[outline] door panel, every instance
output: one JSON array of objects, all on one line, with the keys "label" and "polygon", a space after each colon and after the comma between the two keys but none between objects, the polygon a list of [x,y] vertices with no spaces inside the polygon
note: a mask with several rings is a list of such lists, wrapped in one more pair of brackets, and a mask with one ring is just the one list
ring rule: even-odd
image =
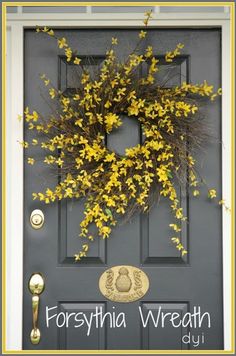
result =
[{"label": "door panel", "polygon": [[[25,194],[24,209],[25,213],[24,236],[24,330],[23,341],[24,349],[79,349],[118,349],[122,350],[137,349],[177,350],[196,349],[191,341],[190,345],[181,342],[182,336],[190,332],[196,335],[205,333],[205,342],[199,345],[197,349],[223,349],[222,273],[221,212],[203,195],[198,199],[190,198],[184,188],[181,192],[181,205],[190,222],[182,228],[182,241],[188,250],[188,256],[181,257],[170,240],[169,224],[172,220],[168,204],[163,200],[156,204],[148,215],[136,215],[128,222],[117,225],[108,241],[98,240],[92,244],[88,257],[76,264],[73,257],[84,241],[78,238],[80,222],[83,218],[84,201],[69,200],[58,203],[47,205],[32,200],[32,192],[38,192],[54,186],[58,182],[59,174],[41,162],[42,153],[35,147],[25,151]],[[155,55],[159,55],[161,71],[156,75],[161,84],[167,87],[181,84],[182,81],[201,82],[205,79],[216,87],[220,87],[220,57],[221,35],[218,29],[150,29],[146,45],[153,45]],[[65,92],[75,90],[79,76],[73,65],[69,65],[56,47],[56,43],[50,38],[37,34],[32,30],[25,30],[25,105],[35,109],[45,116],[51,111],[43,86],[41,96],[39,73],[45,73],[57,87]],[[86,66],[95,72],[101,65],[110,42],[111,37],[119,37],[118,58],[124,58],[132,49],[137,39],[138,29],[78,29],[76,30],[58,30],[58,34],[67,38],[72,48],[77,48]],[[117,303],[109,301],[99,292],[98,282],[100,275],[112,265],[135,265],[141,269],[149,276],[150,286],[148,293],[139,301],[128,303]],[[50,327],[46,328],[46,307],[56,307],[50,313],[84,313],[87,317],[98,308],[105,312],[126,313],[126,327],[115,328],[111,326],[107,318],[102,328],[92,327],[89,337],[85,326],[76,328],[72,317],[68,326],[56,327],[55,318],[51,320]],[[164,327],[142,326],[139,310],[139,306],[145,317],[150,310],[155,316],[160,307],[163,312],[178,312],[182,315],[194,311],[194,306],[201,306],[202,312],[209,312],[211,317],[211,329],[204,324],[200,330],[187,327],[174,328],[168,324]],[[198,158],[201,165],[202,176],[221,193],[221,150],[217,142],[206,142],[205,154],[199,153]],[[32,345],[29,336],[32,327],[31,304],[31,295],[28,290],[28,280],[33,272],[41,272],[45,278],[45,290],[40,297],[39,327],[42,335],[39,345]],[[122,153],[125,149],[142,141],[142,128],[133,120],[124,116],[123,125],[106,138],[108,147]],[[215,137],[221,138],[221,129],[220,102],[204,106],[204,113]],[[163,63],[163,56],[166,51],[173,49],[178,42],[185,43],[184,53],[168,66]],[[33,230],[29,222],[30,213],[34,208],[42,209],[45,215],[45,225],[39,230]],[[38,161],[33,168],[27,165],[27,157],[38,156]],[[31,132],[25,128],[25,140],[30,141],[33,137]]]},{"label": "door panel", "polygon": [[[73,327],[66,328],[61,327],[63,328],[59,328],[58,337],[59,345],[58,349],[63,350],[71,349],[75,349],[84,350],[91,349],[91,344],[93,349],[105,349],[105,328],[92,328],[89,336],[84,328],[80,334],[78,338],[78,330]],[[105,303],[78,303],[70,302],[68,303],[59,303],[59,310],[63,312],[74,313],[82,312],[86,314],[88,319],[91,312],[95,312],[96,308],[101,308],[105,313]]]},{"label": "door panel", "polygon": [[[157,338],[155,327],[149,324],[148,327],[142,330],[142,341],[143,349],[151,350],[150,349],[162,350],[166,349],[166,340],[168,340],[168,346],[169,350],[174,350],[178,349],[187,350],[188,348],[187,346],[181,343],[181,337],[189,332],[188,327],[184,327],[174,328],[168,325],[164,328],[161,328]],[[147,303],[143,302],[142,305],[143,314],[146,315],[150,311],[156,313],[159,308],[165,312],[173,312],[171,313],[177,312],[183,316],[188,310],[188,303]]]},{"label": "door panel", "polygon": [[58,263],[63,266],[68,266],[79,267],[84,264],[88,264],[101,265],[106,263],[106,241],[102,239],[95,240],[93,244],[91,244],[90,252],[88,258],[81,260],[81,263],[75,263],[74,256],[75,252],[81,249],[82,245],[84,242],[82,239],[78,238],[79,232],[79,228],[80,223],[83,219],[83,214],[84,206],[82,202],[71,201],[67,201],[62,201],[57,205],[59,205],[58,228],[59,235],[58,246]]}]

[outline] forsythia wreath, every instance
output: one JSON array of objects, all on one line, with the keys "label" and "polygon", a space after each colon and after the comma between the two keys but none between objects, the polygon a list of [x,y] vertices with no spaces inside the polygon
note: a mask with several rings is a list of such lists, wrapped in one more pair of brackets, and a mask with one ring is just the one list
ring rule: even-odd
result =
[{"label": "forsythia wreath", "polygon": [[[183,213],[176,187],[180,184],[188,185],[194,196],[200,195],[199,187],[204,183],[195,169],[194,151],[201,147],[201,143],[207,136],[202,117],[199,112],[199,99],[204,96],[213,101],[222,91],[213,92],[213,87],[206,82],[200,84],[183,83],[172,88],[160,87],[154,76],[158,69],[158,59],[154,56],[152,47],[148,46],[143,54],[138,54],[140,42],[147,36],[147,31],[141,30],[138,35],[139,39],[134,50],[122,64],[117,60],[114,48],[117,44],[117,38],[112,38],[111,48],[106,52],[106,57],[96,78],[92,80],[90,72],[85,68],[81,59],[69,46],[66,39],[57,37],[52,29],[46,27],[35,30],[50,36],[56,40],[59,48],[63,50],[67,61],[79,66],[82,71],[80,82],[75,94],[66,95],[52,86],[45,74],[40,76],[48,88],[50,96],[59,106],[58,114],[43,119],[36,111],[31,112],[27,106],[24,112],[24,117],[30,130],[34,130],[39,135],[30,142],[22,142],[23,147],[27,148],[31,145],[39,145],[45,151],[44,162],[49,165],[59,166],[61,179],[54,189],[48,189],[44,192],[33,193],[33,198],[49,203],[64,199],[85,197],[84,219],[81,223],[81,236],[87,239],[82,248],[75,256],[76,262],[87,255],[89,244],[96,237],[108,238],[121,216],[128,218],[136,212],[147,212],[160,196],[170,200],[170,207],[173,213],[173,220],[169,225],[173,232],[171,239],[183,256],[187,252],[180,239],[181,222],[187,219]],[[124,156],[108,149],[105,143],[105,137],[122,124],[122,114],[134,119],[140,123],[144,138],[142,143],[126,149]],[[184,46],[179,43],[173,51],[166,53],[165,58],[166,63],[172,62]],[[148,72],[144,77],[140,77],[137,70],[145,61],[148,67]],[[152,12],[146,12],[144,22],[146,28],[152,15]],[[216,189],[208,189],[208,196],[212,199],[216,197]],[[90,227],[95,224],[97,233],[92,235]],[[34,165],[35,158],[28,158],[28,163]],[[224,201],[220,199],[219,204],[225,205]]]}]

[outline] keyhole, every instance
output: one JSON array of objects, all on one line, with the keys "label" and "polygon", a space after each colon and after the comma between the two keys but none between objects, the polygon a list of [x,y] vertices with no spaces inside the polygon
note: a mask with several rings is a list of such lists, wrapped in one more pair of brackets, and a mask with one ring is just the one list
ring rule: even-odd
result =
[{"label": "keyhole", "polygon": [[34,218],[34,222],[35,224],[39,224],[40,222],[40,217],[39,216],[35,216]]}]

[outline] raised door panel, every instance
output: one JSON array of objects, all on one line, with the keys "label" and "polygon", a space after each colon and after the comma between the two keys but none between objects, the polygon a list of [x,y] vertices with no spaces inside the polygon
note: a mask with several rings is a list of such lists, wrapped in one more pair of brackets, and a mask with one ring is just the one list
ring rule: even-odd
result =
[{"label": "raised door panel", "polygon": [[[188,303],[171,302],[169,303],[147,303],[143,302],[141,306],[143,323],[142,321],[142,348],[149,350],[153,349],[158,350],[166,350],[166,342],[168,339],[168,350],[186,350],[190,348],[188,344],[184,344],[181,338],[189,332],[189,328],[185,326],[176,327],[172,325],[178,325],[180,321],[188,310]],[[171,315],[174,315],[176,318],[172,324],[171,320]],[[146,322],[149,315],[149,323]]]}]

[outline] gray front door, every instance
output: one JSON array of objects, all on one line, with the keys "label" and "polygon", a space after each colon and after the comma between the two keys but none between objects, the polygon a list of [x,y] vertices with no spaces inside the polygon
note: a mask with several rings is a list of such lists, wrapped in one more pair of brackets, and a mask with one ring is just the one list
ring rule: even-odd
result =
[{"label": "gray front door", "polygon": [[[38,192],[55,185],[59,178],[45,164],[40,162],[42,153],[34,147],[25,152],[24,249],[24,296],[23,345],[24,349],[50,349],[73,350],[98,349],[134,350],[147,349],[165,350],[198,349],[223,349],[222,270],[221,211],[203,195],[199,199],[191,198],[182,190],[182,206],[190,221],[182,233],[182,240],[189,253],[182,258],[170,240],[170,232],[169,225],[171,218],[168,205],[163,200],[147,215],[137,215],[129,222],[115,228],[109,241],[101,240],[93,243],[88,257],[75,264],[73,256],[80,248],[82,241],[78,238],[79,226],[83,213],[83,202],[69,200],[65,202],[46,205],[32,199],[32,192]],[[185,44],[182,54],[167,70],[171,78],[167,85],[175,85],[187,80],[198,84],[205,79],[216,87],[220,87],[220,59],[221,35],[219,29],[151,29],[146,43],[154,46],[154,54],[161,55],[172,49],[180,42]],[[30,29],[25,31],[25,105],[45,115],[51,111],[44,97],[44,88],[40,94],[40,73],[45,73],[57,87],[63,90],[70,90],[76,86],[73,65],[69,65],[58,50],[55,41]],[[150,286],[149,291],[141,300],[129,303],[117,303],[109,301],[100,293],[98,282],[101,275],[108,268],[116,265],[132,265],[141,269],[149,276]],[[103,59],[111,37],[119,38],[119,57],[122,58],[129,53],[137,39],[138,29],[77,29],[73,30],[57,30],[61,37],[66,37],[72,48],[78,49],[80,55],[94,56],[94,65]],[[51,308],[50,315],[62,312],[74,313],[83,312],[89,317],[96,307],[101,307],[104,312],[124,312],[126,316],[126,327],[113,328],[109,323],[97,329],[94,323],[88,336],[86,324],[76,329],[71,316],[68,327],[57,327],[54,318],[46,326],[46,307]],[[159,324],[156,328],[150,320],[148,327],[143,326],[140,316],[139,305],[145,318],[150,310],[156,318],[158,310],[171,313],[178,312],[183,316],[188,312],[200,311],[209,313],[211,325],[204,318],[201,328],[186,326],[173,327],[166,316],[164,328]],[[221,193],[221,152],[220,145],[214,143],[206,143],[205,154],[199,154],[202,176]],[[45,290],[40,296],[39,325],[41,332],[41,342],[37,345],[32,345],[29,336],[32,328],[31,295],[28,289],[29,278],[33,272],[41,272],[45,279]],[[130,120],[124,120],[124,125],[108,138],[108,145],[119,151],[140,141],[140,128]],[[204,113],[215,137],[221,138],[220,102],[205,106]],[[29,217],[33,209],[41,209],[45,216],[45,224],[41,229],[35,230],[30,226]],[[27,163],[27,157],[38,156],[39,162],[31,168]],[[25,129],[25,140],[31,140],[32,136],[31,131]],[[200,335],[199,346],[197,341]]]}]

